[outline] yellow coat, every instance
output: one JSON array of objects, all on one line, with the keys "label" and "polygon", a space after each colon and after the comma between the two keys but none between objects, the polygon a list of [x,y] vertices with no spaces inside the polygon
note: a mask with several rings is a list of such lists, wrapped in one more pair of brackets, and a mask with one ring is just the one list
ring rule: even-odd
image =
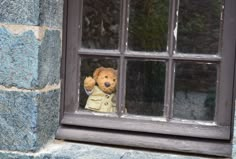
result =
[{"label": "yellow coat", "polygon": [[85,108],[86,109],[98,112],[116,112],[116,104],[114,99],[116,98],[115,94],[114,93],[110,94],[107,94],[102,91],[98,86],[95,86],[88,98],[87,101]]}]

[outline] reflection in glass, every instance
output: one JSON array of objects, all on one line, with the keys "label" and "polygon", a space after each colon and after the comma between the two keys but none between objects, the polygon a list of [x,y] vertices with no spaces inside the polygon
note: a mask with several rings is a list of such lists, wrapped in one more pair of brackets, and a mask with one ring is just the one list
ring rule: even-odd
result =
[{"label": "reflection in glass", "polygon": [[130,10],[129,25],[128,46],[130,50],[141,51],[166,51],[167,45],[168,24],[168,20],[169,0],[131,0],[130,3]]},{"label": "reflection in glass", "polygon": [[126,97],[125,105],[127,110],[127,113],[136,115],[157,116],[162,116],[163,114],[164,103],[165,81],[165,67],[166,67],[164,62],[152,61],[133,61],[131,60],[127,62],[127,64]]},{"label": "reflection in glass", "polygon": [[86,48],[101,49],[117,49],[118,47],[118,36],[119,30],[120,0],[85,0],[83,5],[83,18],[82,39],[82,47]]},{"label": "reflection in glass", "polygon": [[199,53],[214,54],[218,53],[218,49],[220,32],[221,7],[222,3],[221,0],[205,0],[201,1],[197,0],[180,0],[179,10],[178,23],[177,48],[177,52],[186,53]]},{"label": "reflection in glass", "polygon": [[186,62],[180,63],[180,62],[176,64],[175,90],[174,103],[174,117],[185,119],[196,120],[208,120],[212,121],[214,119],[215,107],[216,89],[217,73],[217,69],[216,64],[201,64]]},{"label": "reflection in glass", "polygon": [[[116,112],[116,94],[117,78],[118,80],[116,68],[117,70],[117,61],[116,59],[92,58],[82,58],[81,61],[80,83],[79,104],[79,109],[81,110],[85,110],[89,112],[101,112],[105,113],[110,112]],[[90,84],[94,82],[95,86],[92,84]],[[87,79],[87,83],[86,85],[86,81]]]}]

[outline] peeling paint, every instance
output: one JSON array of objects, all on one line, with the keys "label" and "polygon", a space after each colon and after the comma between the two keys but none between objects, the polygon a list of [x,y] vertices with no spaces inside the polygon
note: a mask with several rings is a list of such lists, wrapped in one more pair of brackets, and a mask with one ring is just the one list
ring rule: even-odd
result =
[{"label": "peeling paint", "polygon": [[151,117],[146,116],[136,115],[124,114],[120,117],[126,119],[138,119],[150,121],[157,121],[166,122],[167,121],[166,118],[162,117],[158,117],[150,116]]},{"label": "peeling paint", "polygon": [[176,22],[175,27],[173,32],[174,36],[175,44],[176,44],[174,49],[173,52],[175,54],[176,54],[177,40],[178,26],[178,20],[179,12],[179,8],[177,8],[176,13]]},{"label": "peeling paint", "polygon": [[171,121],[174,123],[178,123],[189,124],[196,124],[196,128],[198,125],[207,126],[217,126],[216,122],[212,121],[208,121],[210,122],[206,121],[192,120],[179,119],[175,119]]}]

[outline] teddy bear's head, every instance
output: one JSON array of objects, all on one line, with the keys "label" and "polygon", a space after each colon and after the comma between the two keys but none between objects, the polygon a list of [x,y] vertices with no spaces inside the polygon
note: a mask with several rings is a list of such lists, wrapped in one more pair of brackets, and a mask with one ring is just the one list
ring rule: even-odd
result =
[{"label": "teddy bear's head", "polygon": [[115,92],[116,87],[117,83],[117,71],[115,69],[111,68],[108,68],[100,67],[96,69],[93,74],[93,77],[97,84],[100,89],[104,92],[108,94],[110,94],[114,92]]}]

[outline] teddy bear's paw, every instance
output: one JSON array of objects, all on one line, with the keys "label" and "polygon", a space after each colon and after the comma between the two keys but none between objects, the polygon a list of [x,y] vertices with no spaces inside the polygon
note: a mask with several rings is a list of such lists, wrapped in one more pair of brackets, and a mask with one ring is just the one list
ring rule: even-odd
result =
[{"label": "teddy bear's paw", "polygon": [[86,77],[84,81],[84,88],[89,91],[91,91],[94,87],[96,82],[95,81],[91,76],[87,77]]}]

